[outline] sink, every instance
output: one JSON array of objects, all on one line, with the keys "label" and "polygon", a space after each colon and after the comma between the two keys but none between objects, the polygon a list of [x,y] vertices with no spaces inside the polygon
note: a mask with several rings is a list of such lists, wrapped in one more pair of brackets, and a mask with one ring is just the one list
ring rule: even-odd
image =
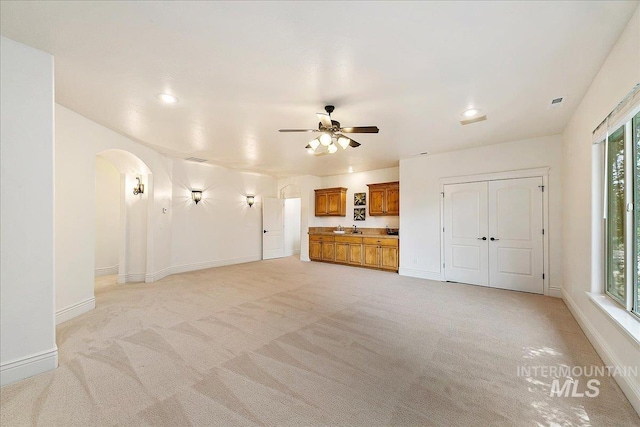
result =
[{"label": "sink", "polygon": [[345,231],[343,230],[334,230],[333,233],[336,234],[345,234]]}]

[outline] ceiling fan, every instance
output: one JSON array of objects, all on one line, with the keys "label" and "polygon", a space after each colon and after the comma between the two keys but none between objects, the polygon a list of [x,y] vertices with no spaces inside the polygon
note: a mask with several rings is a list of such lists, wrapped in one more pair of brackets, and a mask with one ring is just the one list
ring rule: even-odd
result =
[{"label": "ceiling fan", "polygon": [[317,147],[326,147],[326,153],[331,154],[336,153],[338,145],[344,149],[348,147],[357,148],[362,144],[342,134],[357,133],[378,133],[379,129],[375,126],[355,127],[341,127],[339,122],[331,119],[331,114],[336,107],[328,104],[325,108],[326,113],[316,113],[317,116],[320,121],[317,129],[280,129],[279,132],[317,132],[322,134],[313,140],[305,147],[310,154],[325,154],[321,151],[316,153]]}]

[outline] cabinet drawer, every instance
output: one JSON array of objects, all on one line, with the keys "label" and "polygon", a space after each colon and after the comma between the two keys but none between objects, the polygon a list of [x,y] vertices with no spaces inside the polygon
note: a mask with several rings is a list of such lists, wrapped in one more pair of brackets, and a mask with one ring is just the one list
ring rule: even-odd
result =
[{"label": "cabinet drawer", "polygon": [[362,237],[355,237],[347,236],[349,237],[343,236],[336,236],[335,239],[336,243],[346,243],[361,244],[362,242]]},{"label": "cabinet drawer", "polygon": [[398,246],[398,240],[389,238],[381,237],[377,238],[373,237],[369,237],[367,238],[363,238],[363,243],[367,245],[393,246],[396,247]]},{"label": "cabinet drawer", "polygon": [[336,241],[334,236],[320,235],[309,235],[309,240],[312,241],[332,242]]}]

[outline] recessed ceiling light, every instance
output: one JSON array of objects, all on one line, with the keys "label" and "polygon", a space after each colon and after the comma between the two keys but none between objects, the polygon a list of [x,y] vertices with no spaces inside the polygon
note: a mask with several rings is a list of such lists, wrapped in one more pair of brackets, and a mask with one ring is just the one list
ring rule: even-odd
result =
[{"label": "recessed ceiling light", "polygon": [[178,100],[178,98],[172,95],[164,93],[160,94],[159,93],[158,97],[161,101],[167,104],[172,104],[177,102]]},{"label": "recessed ceiling light", "polygon": [[464,116],[468,118],[473,117],[479,114],[480,112],[479,110],[475,108],[473,108],[466,110],[463,114]]}]

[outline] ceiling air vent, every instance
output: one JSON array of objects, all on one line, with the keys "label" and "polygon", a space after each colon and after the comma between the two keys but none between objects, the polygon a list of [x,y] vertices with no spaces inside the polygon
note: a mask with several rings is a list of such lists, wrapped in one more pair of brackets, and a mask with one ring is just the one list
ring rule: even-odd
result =
[{"label": "ceiling air vent", "polygon": [[189,158],[185,158],[184,160],[192,162],[201,163],[205,162],[208,160],[194,157],[187,157]]},{"label": "ceiling air vent", "polygon": [[466,125],[482,121],[487,120],[487,116],[485,115],[480,115],[482,116],[472,117],[474,118],[464,119],[460,120],[461,125]]},{"label": "ceiling air vent", "polygon": [[561,96],[563,97],[558,97],[551,100],[548,106],[548,109],[552,109],[557,108],[562,106],[566,98],[567,97]]}]

